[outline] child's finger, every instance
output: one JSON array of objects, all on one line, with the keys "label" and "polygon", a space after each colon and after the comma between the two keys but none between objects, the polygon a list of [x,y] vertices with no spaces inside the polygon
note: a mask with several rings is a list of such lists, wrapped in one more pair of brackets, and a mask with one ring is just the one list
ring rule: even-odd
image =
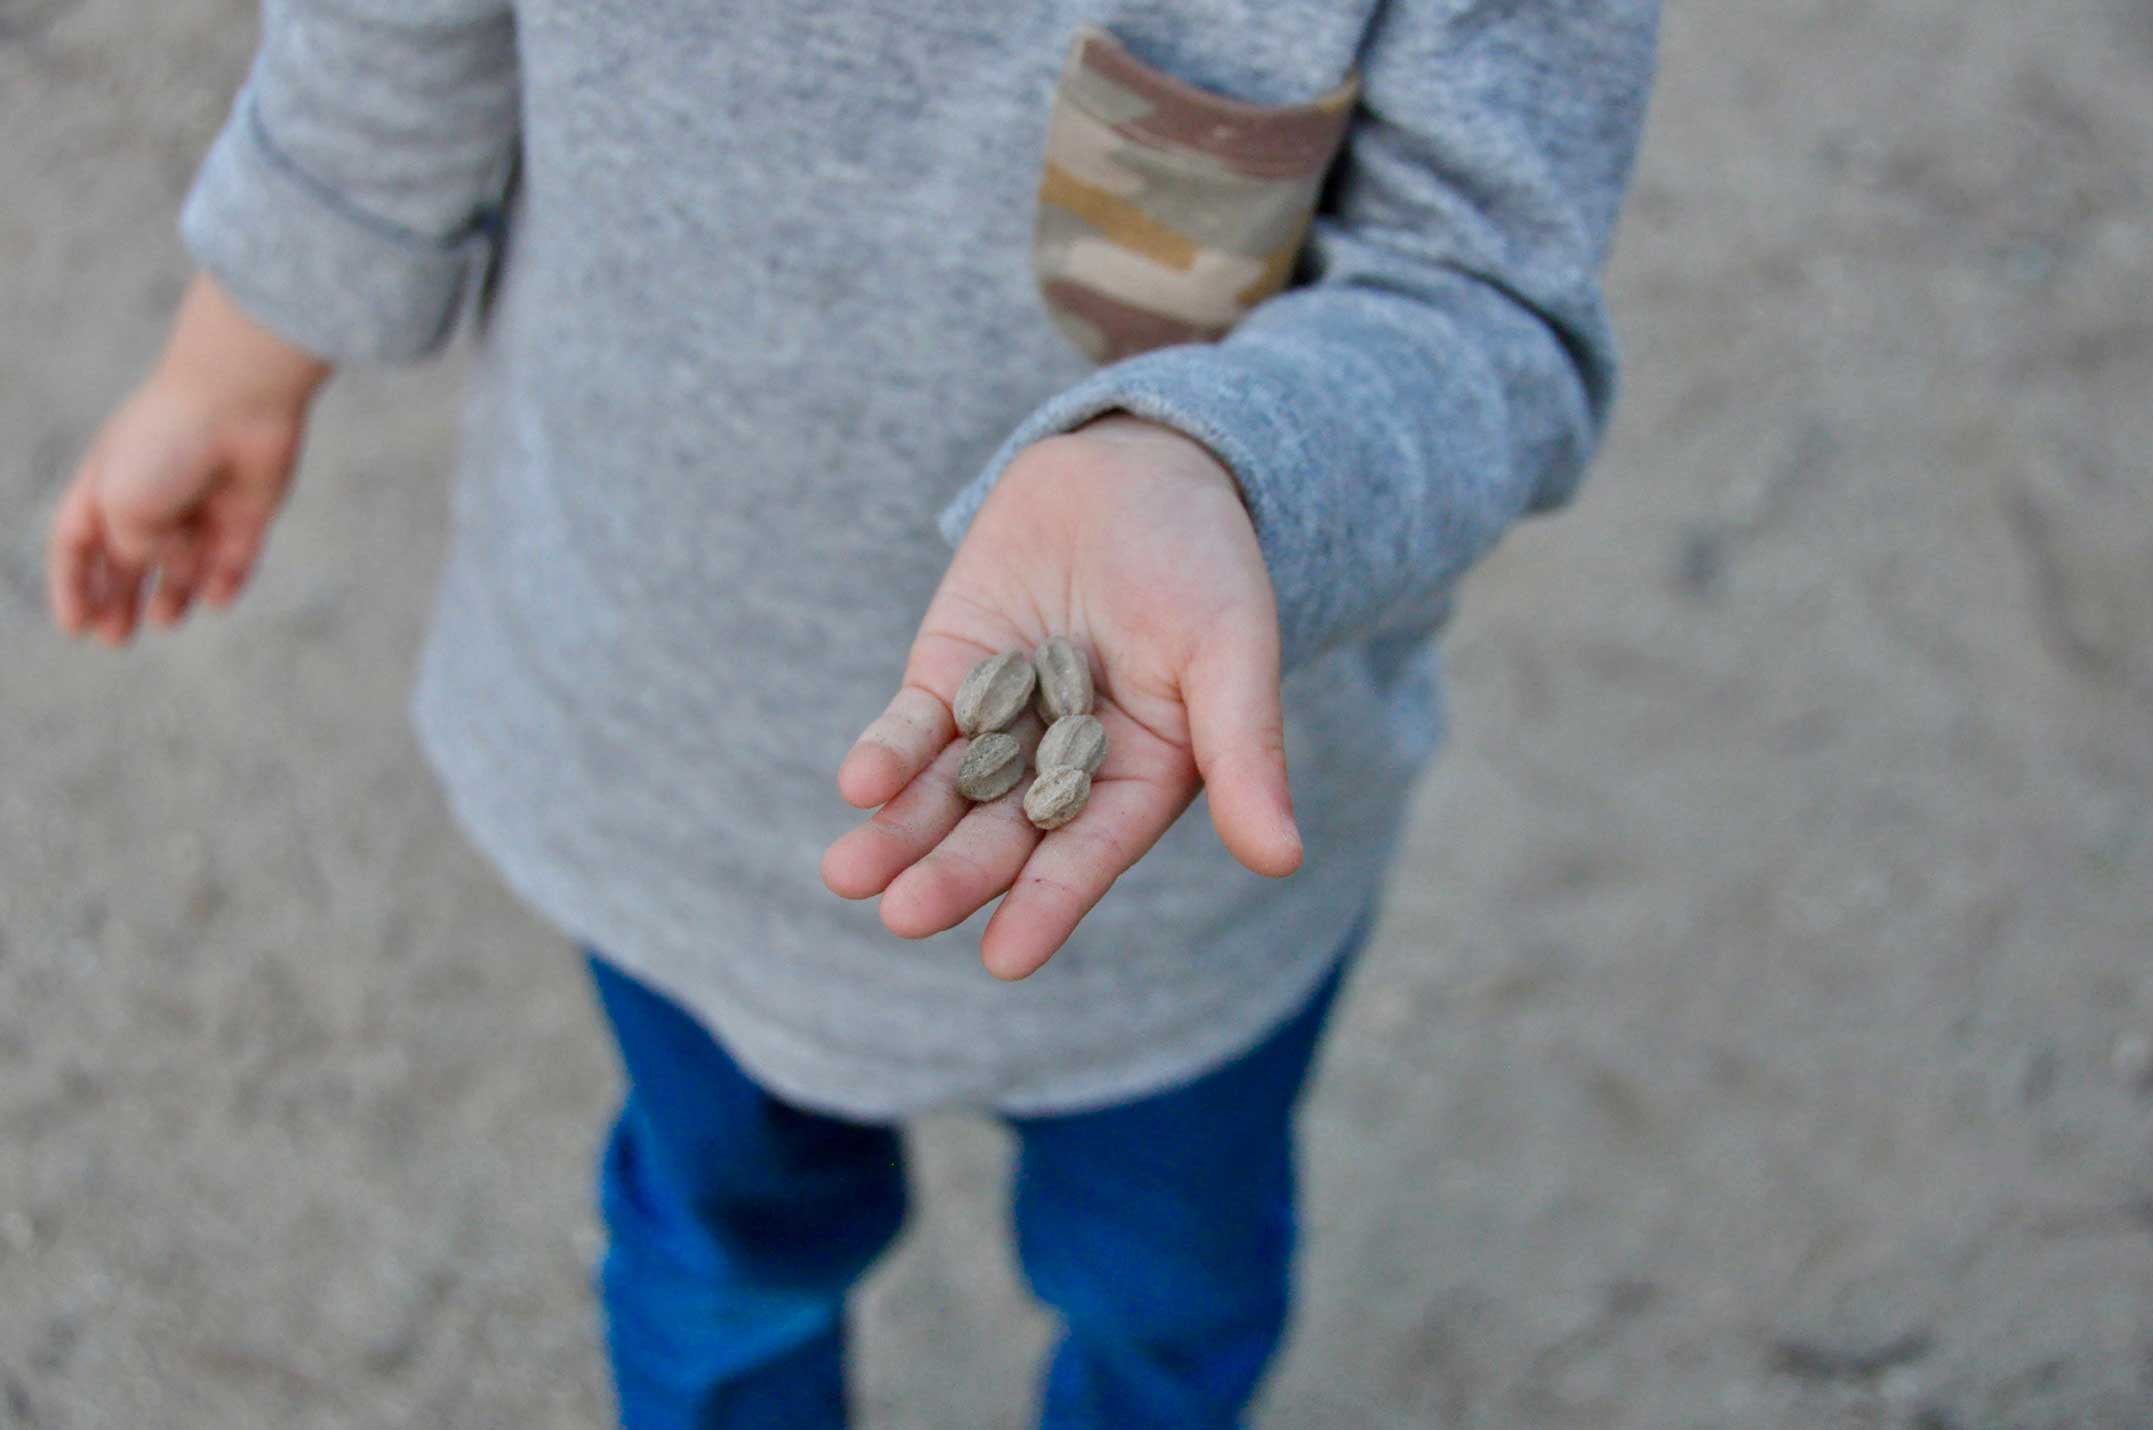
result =
[{"label": "child's finger", "polygon": [[100,613],[95,625],[98,636],[109,646],[121,646],[131,637],[137,625],[142,587],[146,574],[142,567],[121,562],[108,550],[100,552],[101,579],[103,590]]},{"label": "child's finger", "polygon": [[78,479],[67,491],[53,519],[48,556],[48,597],[56,624],[70,635],[81,634],[100,611],[92,575],[101,542],[96,507],[89,482]]},{"label": "child's finger", "polygon": [[1031,781],[1027,779],[1001,798],[973,807],[932,851],[900,872],[881,897],[880,915],[885,926],[900,937],[920,939],[956,926],[1009,888],[1042,837],[1022,813],[1022,798]]},{"label": "child's finger", "polygon": [[825,885],[841,897],[858,900],[881,894],[895,877],[929,852],[954,829],[970,805],[956,790],[955,779],[962,756],[962,745],[947,745],[941,755],[873,816],[835,841],[824,854],[821,870]]},{"label": "child's finger", "polygon": [[258,562],[274,508],[272,500],[234,482],[212,497],[205,510],[204,557],[197,583],[202,599],[221,608],[237,594]]},{"label": "child's finger", "polygon": [[221,607],[228,605],[237,595],[252,573],[254,562],[251,553],[235,557],[213,549],[200,584],[201,598],[210,605]]},{"label": "child's finger", "polygon": [[984,965],[995,977],[1012,980],[1029,976],[1050,959],[1121,874],[1146,853],[1193,798],[1194,788],[1139,777],[1095,781],[1087,805],[1074,821],[1044,836],[984,930],[981,953]]},{"label": "child's finger", "polygon": [[842,762],[837,779],[841,796],[857,808],[873,808],[893,798],[950,745],[957,733],[949,707],[938,697],[918,685],[907,685],[866,729]]},{"label": "child's finger", "polygon": [[185,613],[194,596],[203,559],[203,541],[198,527],[190,527],[169,538],[160,549],[156,590],[150,599],[147,616],[154,623],[165,628],[176,624]]},{"label": "child's finger", "polygon": [[1302,845],[1292,812],[1284,748],[1278,645],[1274,627],[1269,622],[1249,622],[1231,637],[1206,642],[1182,678],[1194,756],[1208,792],[1214,826],[1229,851],[1249,870],[1272,878],[1291,874],[1301,863]]}]

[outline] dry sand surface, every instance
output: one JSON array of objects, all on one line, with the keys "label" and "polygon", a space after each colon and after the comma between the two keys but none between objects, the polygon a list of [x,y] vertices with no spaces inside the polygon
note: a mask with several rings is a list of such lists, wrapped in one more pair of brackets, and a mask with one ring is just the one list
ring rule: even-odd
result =
[{"label": "dry sand surface", "polygon": [[[1629,369],[1618,432],[1576,506],[1516,532],[1475,576],[1446,646],[1456,686],[1454,743],[1425,786],[1409,859],[1307,1106],[1305,1310],[1257,1421],[1263,1427],[2153,1427],[2153,250],[2153,13],[2143,1],[1832,0],[1803,5],[1687,3],[1670,10],[1651,134],[1612,276]],[[139,373],[184,278],[171,216],[252,44],[244,0],[0,0],[0,1298],[0,1425],[12,1428],[594,1427],[607,1411],[585,1270],[596,1246],[587,1175],[617,1075],[566,942],[517,906],[455,832],[407,733],[402,702],[440,548],[452,414],[443,374],[350,375],[333,393],[259,583],[238,608],[120,654],[56,639],[42,614],[41,541],[61,480],[103,411]],[[1005,1140],[991,1125],[946,1117],[919,1129],[923,1213],[861,1300],[861,1395],[873,1427],[1018,1426],[1045,1331],[1004,1251]]]}]

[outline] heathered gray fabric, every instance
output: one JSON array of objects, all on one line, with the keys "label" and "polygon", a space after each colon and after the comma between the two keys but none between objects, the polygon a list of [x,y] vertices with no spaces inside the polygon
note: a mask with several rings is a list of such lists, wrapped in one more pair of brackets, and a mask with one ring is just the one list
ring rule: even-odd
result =
[{"label": "heathered gray fabric", "polygon": [[[263,52],[181,220],[190,251],[266,324],[334,360],[401,360],[436,350],[490,274],[451,542],[411,708],[417,731],[469,836],[536,910],[697,1011],[757,1078],[802,1104],[874,1119],[957,1103],[1033,1113],[1092,1107],[1183,1080],[1245,1048],[1299,1004],[1380,885],[1413,775],[1439,744],[1443,718],[1433,641],[1457,579],[1518,517],[1568,500],[1607,415],[1614,361],[1597,279],[1642,120],[1656,20],[1651,0],[1198,0],[1188,3],[714,5],[698,0],[270,0]],[[1119,406],[1210,443],[1243,483],[1280,599],[1287,657],[1288,753],[1308,858],[1292,880],[1264,882],[1220,849],[1201,803],[1128,875],[1040,975],[1007,986],[978,966],[980,918],[940,938],[907,944],[819,884],[820,851],[858,818],[833,791],[842,754],[893,691],[917,620],[982,493],[1022,446]],[[1028,255],[1046,116],[1068,39],[1081,21],[1108,27],[1146,64],[1257,104],[1313,98],[1358,62],[1364,94],[1296,281],[1218,344],[1166,347],[1096,370],[1050,323]]]}]

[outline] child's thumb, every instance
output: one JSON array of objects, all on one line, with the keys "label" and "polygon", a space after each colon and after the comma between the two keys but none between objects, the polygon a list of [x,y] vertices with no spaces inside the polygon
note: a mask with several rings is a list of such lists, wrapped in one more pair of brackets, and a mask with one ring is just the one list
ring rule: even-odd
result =
[{"label": "child's thumb", "polygon": [[1285,757],[1277,633],[1269,622],[1257,622],[1255,628],[1205,641],[1183,675],[1182,692],[1189,716],[1195,759],[1206,787],[1215,828],[1230,853],[1253,872],[1273,878],[1293,873],[1302,861],[1302,843],[1293,817]]}]

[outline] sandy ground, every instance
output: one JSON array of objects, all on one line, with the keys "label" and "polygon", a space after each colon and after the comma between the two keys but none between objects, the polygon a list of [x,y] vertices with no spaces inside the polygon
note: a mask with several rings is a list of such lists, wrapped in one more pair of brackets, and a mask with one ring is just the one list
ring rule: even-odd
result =
[{"label": "sandy ground", "polygon": [[[2153,333],[2153,12],[2141,1],[1836,0],[1799,6],[1686,2],[1668,14],[1662,90],[1612,280],[1630,366],[1618,434],[1577,506],[1517,532],[1476,575],[1447,646],[1456,682],[1454,746],[1425,786],[1410,857],[1308,1104],[1306,1307],[1258,1418],[1263,1427],[2153,1427]],[[585,1271],[596,1245],[586,1179],[617,1074],[565,942],[518,907],[455,833],[408,736],[401,705],[439,549],[451,417],[440,373],[349,377],[334,394],[259,583],[239,610],[120,655],[55,639],[41,613],[40,543],[59,482],[104,409],[139,372],[184,277],[170,218],[252,43],[247,0],[0,0],[0,1231],[0,1427],[593,1427],[607,1409]],[[1003,1250],[1006,1143],[990,1125],[942,1117],[919,1129],[923,1215],[861,1298],[861,1397],[873,1427],[1018,1426],[1045,1333]]]}]

